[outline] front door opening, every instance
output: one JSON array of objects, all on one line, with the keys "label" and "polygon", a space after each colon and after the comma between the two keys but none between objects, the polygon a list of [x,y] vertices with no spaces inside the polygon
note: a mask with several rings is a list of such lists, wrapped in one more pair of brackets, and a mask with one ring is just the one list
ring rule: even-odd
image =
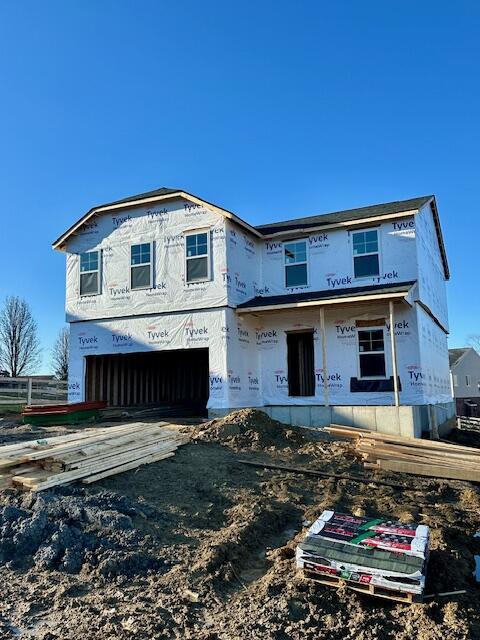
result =
[{"label": "front door opening", "polygon": [[287,342],[288,376],[289,396],[315,396],[315,390],[314,351],[313,330],[306,332],[295,332],[287,333]]}]

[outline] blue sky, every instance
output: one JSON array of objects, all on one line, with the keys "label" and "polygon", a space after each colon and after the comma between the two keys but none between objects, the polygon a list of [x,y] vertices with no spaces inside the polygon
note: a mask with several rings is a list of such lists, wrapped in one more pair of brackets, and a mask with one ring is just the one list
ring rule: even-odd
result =
[{"label": "blue sky", "polygon": [[49,244],[90,206],[161,186],[182,187],[257,223],[436,193],[452,274],[448,288],[451,328],[450,346],[463,346],[468,334],[480,332],[479,260],[477,194],[479,180],[480,46],[480,4],[476,2],[416,2],[292,0],[225,2],[102,0],[0,2],[0,186],[1,246],[0,298],[12,293],[27,298],[38,321],[45,353],[43,371],[49,368],[49,349],[64,318],[64,255],[52,251]]}]

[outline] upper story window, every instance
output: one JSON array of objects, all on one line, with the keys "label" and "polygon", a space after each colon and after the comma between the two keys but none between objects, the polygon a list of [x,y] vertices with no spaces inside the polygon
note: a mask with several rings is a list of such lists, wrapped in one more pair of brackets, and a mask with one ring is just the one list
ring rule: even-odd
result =
[{"label": "upper story window", "polygon": [[100,294],[100,251],[91,251],[80,254],[80,296],[95,295]]},{"label": "upper story window", "polygon": [[465,382],[467,387],[468,385],[468,388],[471,384],[470,375],[466,375],[465,378]]},{"label": "upper story window", "polygon": [[307,242],[303,239],[298,241],[284,243],[285,279],[285,283],[286,287],[291,287],[304,286],[308,284]]},{"label": "upper story window", "polygon": [[142,243],[144,244],[132,245],[131,248],[130,285],[132,290],[137,289],[151,288],[152,284],[152,247],[151,243]]},{"label": "upper story window", "polygon": [[355,278],[360,278],[379,275],[380,271],[378,232],[377,228],[352,233],[353,249],[354,271]]},{"label": "upper story window", "polygon": [[358,330],[359,367],[360,378],[385,378],[386,374],[385,356],[384,337],[384,333],[383,329],[376,328],[374,329],[364,329]]},{"label": "upper story window", "polygon": [[185,278],[187,283],[206,281],[210,279],[210,254],[209,231],[202,231],[200,232],[189,232],[185,234],[185,258],[186,262],[185,269]]}]

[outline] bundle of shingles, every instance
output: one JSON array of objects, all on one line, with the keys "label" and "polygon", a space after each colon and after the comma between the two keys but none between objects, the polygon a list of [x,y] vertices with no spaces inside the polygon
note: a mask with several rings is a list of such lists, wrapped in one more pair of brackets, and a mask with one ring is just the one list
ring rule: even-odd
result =
[{"label": "bundle of shingles", "polygon": [[187,441],[188,437],[174,429],[164,427],[165,423],[132,423],[118,426],[86,429],[65,435],[7,445],[0,447],[0,488],[15,487],[27,490],[37,491],[78,480],[88,484],[109,476],[173,456],[176,449]]},{"label": "bundle of shingles", "polygon": [[297,547],[296,558],[297,567],[303,571],[305,576],[327,585],[339,587],[343,586],[375,596],[407,602],[421,599],[424,590],[429,548],[429,529],[426,525],[404,524],[386,519],[359,517],[327,510],[322,513],[309,529],[305,538]]},{"label": "bundle of shingles", "polygon": [[408,438],[338,425],[332,425],[324,430],[333,435],[354,440],[354,452],[363,459],[366,468],[440,478],[480,482],[480,449],[458,445],[441,441]]}]

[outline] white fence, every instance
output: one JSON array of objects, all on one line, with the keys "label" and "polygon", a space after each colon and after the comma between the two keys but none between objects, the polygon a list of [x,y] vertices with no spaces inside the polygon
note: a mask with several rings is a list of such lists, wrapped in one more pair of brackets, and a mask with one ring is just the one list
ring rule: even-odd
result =
[{"label": "white fence", "polygon": [[22,378],[0,377],[0,405],[50,404],[67,402],[67,382],[58,380],[35,378]]}]

